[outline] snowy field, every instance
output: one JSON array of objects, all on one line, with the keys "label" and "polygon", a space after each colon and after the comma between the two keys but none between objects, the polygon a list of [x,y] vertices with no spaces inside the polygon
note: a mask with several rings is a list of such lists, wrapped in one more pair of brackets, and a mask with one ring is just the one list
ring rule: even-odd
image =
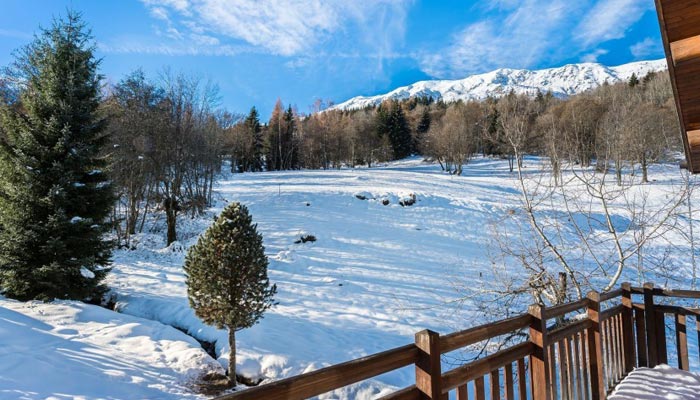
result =
[{"label": "snowy field", "polygon": [[[267,312],[260,324],[238,333],[238,372],[250,378],[279,379],[413,342],[415,332],[428,328],[444,334],[469,327],[470,306],[456,302],[473,283],[475,289],[491,269],[489,227],[519,208],[517,185],[504,160],[477,159],[466,167],[463,177],[451,176],[417,158],[394,163],[379,168],[224,175],[215,190],[216,204],[205,217],[193,218],[181,216],[178,241],[165,248],[163,218],[146,223],[156,228],[134,238],[134,249],[115,251],[114,270],[108,279],[119,313],[75,302],[23,303],[0,299],[0,398],[179,398],[196,395],[189,391],[193,377],[227,366],[227,333],[202,324],[189,309],[182,268],[185,252],[230,200],[247,204],[262,235],[270,261],[269,276],[278,287],[277,306]],[[414,383],[414,368],[408,368],[329,394],[325,398],[354,399],[371,398]],[[681,176],[676,165],[653,167],[649,189],[662,199]],[[218,363],[206,354],[193,338],[216,343]],[[304,234],[315,235],[317,242],[294,243]],[[398,202],[415,195],[417,204],[404,208]],[[681,247],[675,257],[680,261],[686,255]],[[688,276],[688,271],[678,269],[677,276]]]}]

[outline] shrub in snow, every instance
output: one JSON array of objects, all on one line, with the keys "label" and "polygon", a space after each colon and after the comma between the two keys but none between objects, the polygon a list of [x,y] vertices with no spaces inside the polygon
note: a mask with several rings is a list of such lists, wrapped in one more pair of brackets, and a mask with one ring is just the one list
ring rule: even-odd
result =
[{"label": "shrub in snow", "polygon": [[297,244],[309,242],[314,242],[317,240],[315,236],[310,234],[308,235],[302,235],[299,240],[298,240],[293,243]]},{"label": "shrub in snow", "polygon": [[220,329],[226,328],[229,332],[230,355],[228,372],[232,385],[236,384],[235,332],[252,326],[257,323],[265,311],[274,304],[273,297],[276,292],[276,285],[270,285],[267,275],[268,260],[265,255],[261,235],[257,233],[257,226],[253,223],[246,207],[238,203],[232,203],[226,207],[218,218],[190,249],[186,257],[184,268],[187,279],[189,301],[197,316],[204,322]]},{"label": "shrub in snow", "polygon": [[3,144],[0,148],[0,272],[0,286],[6,296],[22,300],[35,299],[99,299],[105,288],[101,284],[109,269],[103,267],[110,263],[112,243],[103,238],[109,227],[105,222],[110,212],[114,198],[111,187],[98,184],[106,179],[100,172],[106,165],[106,159],[100,153],[105,143],[104,122],[99,111],[102,85],[97,69],[100,62],[93,57],[94,42],[79,15],[69,12],[65,19],[57,20],[52,27],[41,32],[20,54],[14,65],[15,72],[21,76],[26,85],[20,94],[21,107],[12,106],[0,107],[0,129],[3,133]]}]

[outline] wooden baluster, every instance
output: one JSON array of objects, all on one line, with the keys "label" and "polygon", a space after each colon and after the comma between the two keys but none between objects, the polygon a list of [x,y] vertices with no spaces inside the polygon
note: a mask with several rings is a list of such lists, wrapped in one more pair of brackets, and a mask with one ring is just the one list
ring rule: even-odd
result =
[{"label": "wooden baluster", "polygon": [[529,331],[530,340],[535,347],[532,355],[530,355],[530,376],[531,382],[532,400],[552,400],[551,393],[549,371],[549,361],[546,352],[548,346],[546,321],[543,308],[538,305],[533,305],[529,307],[528,311],[532,318]]},{"label": "wooden baluster", "polygon": [[653,293],[654,283],[645,283],[643,286],[644,290],[645,320],[647,347],[647,366],[653,368],[659,364],[658,334],[658,330],[656,326],[657,321],[654,304]]},{"label": "wooden baluster", "polygon": [[610,372],[611,367],[610,356],[610,350],[609,327],[609,320],[604,320],[606,321],[601,322],[601,346],[603,354],[603,385],[605,390],[607,391],[607,387],[609,386],[611,373]]},{"label": "wooden baluster", "polygon": [[482,376],[474,380],[475,386],[475,396],[476,400],[485,400],[485,386],[484,377]]},{"label": "wooden baluster", "polygon": [[457,389],[457,400],[469,400],[468,391],[468,383],[463,384],[465,385],[460,385]]},{"label": "wooden baluster", "polygon": [[686,316],[679,313],[675,315],[676,341],[677,345],[678,363],[678,368],[687,371],[689,370],[688,349],[686,327]]},{"label": "wooden baluster", "polygon": [[618,382],[622,379],[625,374],[625,352],[624,343],[623,320],[623,315],[622,313],[617,316],[616,320],[617,324],[617,336],[618,358]]},{"label": "wooden baluster", "polygon": [[624,361],[624,370],[625,374],[631,372],[635,366],[635,360],[634,329],[633,325],[634,319],[633,308],[631,294],[631,285],[628,281],[621,284],[622,290],[622,303],[624,307],[623,316],[623,325],[622,329],[623,333],[623,342],[625,358]]},{"label": "wooden baluster", "polygon": [[500,374],[499,369],[491,371],[489,380],[490,384],[490,394],[491,400],[500,400],[500,380],[499,378]]},{"label": "wooden baluster", "polygon": [[415,334],[415,344],[421,350],[415,365],[416,373],[416,386],[421,393],[423,399],[437,400],[448,399],[447,394],[442,395],[441,382],[440,339],[438,333],[428,330],[424,330]]},{"label": "wooden baluster", "polygon": [[583,389],[582,366],[583,366],[582,359],[586,359],[582,355],[581,343],[582,333],[576,333],[574,336],[573,347],[573,351],[575,363],[575,373],[576,391],[576,395],[578,399],[583,399]]},{"label": "wooden baluster", "polygon": [[695,316],[696,320],[696,330],[698,338],[699,349],[698,353],[699,359],[700,357],[700,318],[697,313]]},{"label": "wooden baluster", "polygon": [[601,400],[606,399],[606,393],[604,379],[602,359],[602,344],[600,326],[600,297],[599,293],[593,291],[588,293],[587,297],[589,301],[587,312],[588,316],[592,323],[587,334],[588,356],[590,368],[591,400]]},{"label": "wooden baluster", "polygon": [[514,400],[515,397],[514,394],[513,367],[511,362],[505,365],[504,376],[505,374],[505,396],[506,400]]},{"label": "wooden baluster", "polygon": [[526,378],[526,372],[525,359],[519,359],[517,362],[518,391],[519,395],[519,400],[527,400],[528,398]]},{"label": "wooden baluster", "polygon": [[668,364],[667,353],[667,347],[665,317],[665,313],[659,311],[655,311],[656,317],[657,338],[658,342],[658,364]]},{"label": "wooden baluster", "polygon": [[588,332],[584,330],[581,334],[581,357],[582,363],[583,383],[582,383],[584,394],[584,399],[588,399],[591,398],[590,395],[589,369],[590,365],[589,361],[588,340]]},{"label": "wooden baluster", "polygon": [[556,344],[552,343],[548,348],[549,365],[549,369],[551,392],[552,399],[559,399],[558,392],[558,382],[559,380],[557,374],[557,361]]},{"label": "wooden baluster", "polygon": [[647,349],[647,342],[645,322],[645,311],[638,307],[635,311],[635,321],[637,350],[638,362],[638,366],[643,367],[648,366]]},{"label": "wooden baluster", "polygon": [[556,344],[557,348],[558,356],[559,377],[561,397],[562,400],[569,400],[568,381],[568,371],[565,347],[565,340],[561,340]]},{"label": "wooden baluster", "polygon": [[566,351],[566,357],[568,369],[569,398],[574,399],[575,393],[575,388],[576,382],[574,372],[574,368],[575,364],[571,348],[573,344],[572,338],[565,339]]}]

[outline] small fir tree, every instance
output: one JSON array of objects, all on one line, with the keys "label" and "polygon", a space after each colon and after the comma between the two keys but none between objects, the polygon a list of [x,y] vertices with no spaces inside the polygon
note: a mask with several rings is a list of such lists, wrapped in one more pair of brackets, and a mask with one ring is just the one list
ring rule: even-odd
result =
[{"label": "small fir tree", "polygon": [[264,253],[262,237],[258,232],[246,207],[237,202],[227,206],[215,222],[188,252],[184,267],[187,279],[189,301],[197,316],[207,323],[221,329],[226,328],[229,333],[230,356],[228,373],[232,384],[236,385],[236,359],[235,332],[252,326],[260,320],[264,312],[274,304],[273,297],[276,292],[276,285],[270,285],[267,275],[268,260]]},{"label": "small fir tree", "polygon": [[94,56],[94,41],[79,14],[70,11],[65,19],[56,20],[51,28],[44,30],[22,51],[10,71],[17,76],[20,86],[18,104],[0,107],[0,131],[4,132],[0,144],[0,290],[7,296],[23,300],[34,299],[96,299],[104,289],[101,283],[108,271],[112,243],[102,236],[109,228],[107,220],[114,198],[109,182],[103,172],[107,162],[99,155],[105,143],[104,121],[99,114],[101,76],[97,72],[99,62]]}]

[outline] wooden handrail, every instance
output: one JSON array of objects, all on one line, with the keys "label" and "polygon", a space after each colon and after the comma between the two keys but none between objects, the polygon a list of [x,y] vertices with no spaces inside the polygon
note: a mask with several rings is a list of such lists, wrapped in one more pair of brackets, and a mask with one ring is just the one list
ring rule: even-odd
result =
[{"label": "wooden handrail", "polygon": [[441,336],[441,353],[446,353],[461,348],[492,338],[506,334],[529,326],[531,319],[530,314],[524,314],[504,320],[491,323],[473,328],[463,331]]},{"label": "wooden handrail", "polygon": [[419,350],[413,343],[405,346],[321,369],[248,389],[243,391],[219,397],[220,400],[286,399],[292,400],[304,399],[322,394],[415,363],[418,358]]},{"label": "wooden handrail", "polygon": [[482,376],[505,365],[516,361],[533,353],[534,345],[530,342],[525,342],[500,351],[466,365],[454,369],[442,375],[442,392],[446,393],[455,388],[478,377]]},{"label": "wooden handrail", "polygon": [[[524,383],[526,372],[530,375],[531,384],[527,398],[542,400],[557,396],[557,384],[570,395],[574,392],[590,394],[592,400],[603,398],[617,381],[636,366],[654,366],[667,360],[665,341],[666,331],[663,316],[669,314],[675,316],[676,342],[680,368],[689,369],[686,324],[685,316],[692,315],[700,318],[700,308],[655,304],[654,296],[700,299],[700,291],[660,289],[649,283],[642,288],[623,283],[619,289],[603,293],[591,292],[586,298],[552,307],[531,306],[528,313],[442,336],[432,331],[420,331],[416,336],[416,343],[223,396],[218,400],[287,399],[303,399],[319,395],[410,365],[415,365],[418,385],[413,385],[384,396],[380,400],[397,400],[442,399],[448,392],[457,389],[457,399],[466,398],[467,383],[473,381],[477,397],[484,394],[485,375],[490,375],[489,381],[494,397],[500,390],[499,375],[505,379],[503,388],[506,398],[511,398],[513,389],[513,372],[517,372],[521,392],[529,388]],[[443,373],[439,356],[474,344],[529,328],[530,340],[513,346]],[[586,310],[583,318],[560,327],[548,328],[546,321],[578,310]],[[603,309],[601,303],[620,298],[620,303]],[[644,303],[634,303],[631,296],[644,294]],[[587,363],[580,367],[584,374],[579,375],[579,361]],[[530,367],[526,371],[525,364],[529,356]],[[512,367],[517,361],[517,371]]]}]

